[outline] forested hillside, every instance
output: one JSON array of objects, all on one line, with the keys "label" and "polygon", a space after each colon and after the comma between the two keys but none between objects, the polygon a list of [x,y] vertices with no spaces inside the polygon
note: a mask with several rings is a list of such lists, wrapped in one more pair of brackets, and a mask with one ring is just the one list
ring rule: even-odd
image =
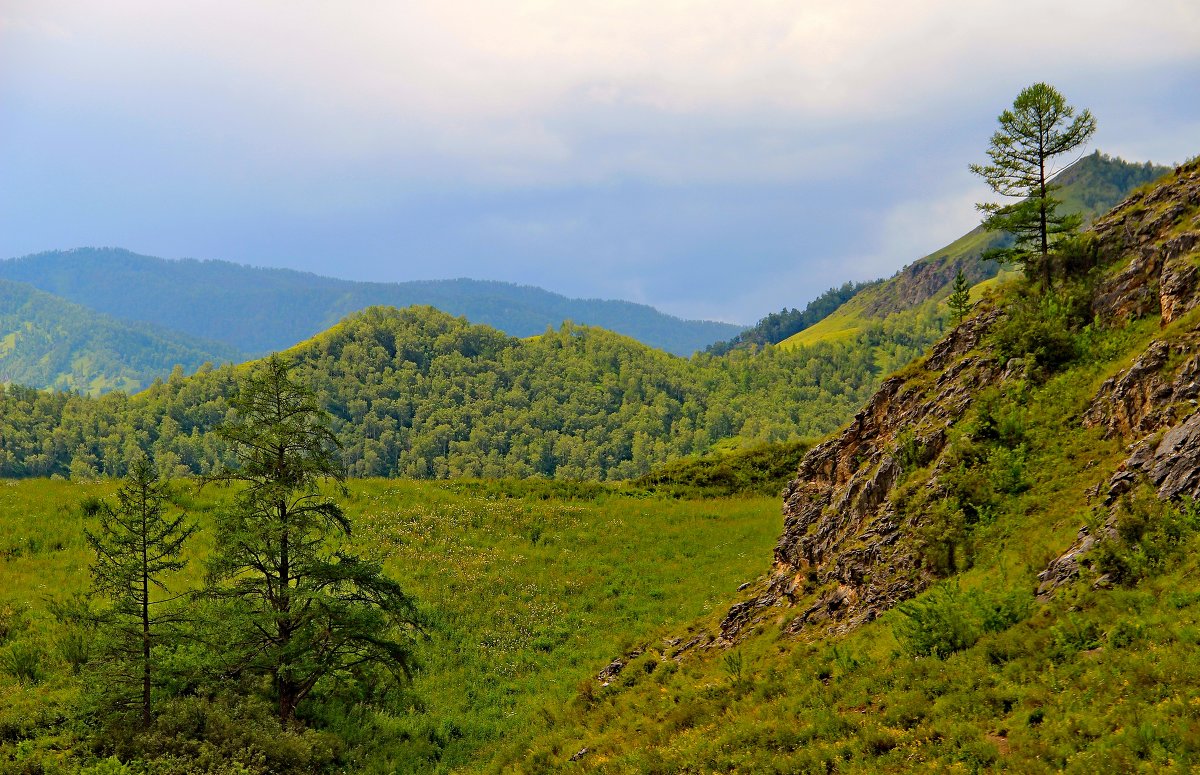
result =
[{"label": "forested hillside", "polygon": [[350,313],[375,305],[395,306],[428,305],[518,337],[533,336],[566,321],[613,330],[660,349],[685,356],[738,332],[739,326],[719,322],[683,320],[660,312],[649,306],[622,301],[568,298],[536,287],[467,279],[389,283],[352,282],[292,270],[259,268],[218,261],[164,260],[117,249],[82,248],[31,255],[0,262],[0,278],[24,282],[87,307],[128,320],[142,321],[225,343],[254,355],[279,350],[319,333]]},{"label": "forested hillside", "polygon": [[[348,471],[355,476],[409,476],[418,478],[544,476],[568,479],[615,479],[633,477],[670,458],[704,452],[723,439],[737,438],[747,442],[791,439],[824,433],[842,423],[876,386],[883,367],[859,340],[785,352],[774,349],[681,359],[604,330],[569,326],[523,341],[428,308],[371,308],[286,353],[332,413]],[[9,386],[0,395],[0,476],[122,474],[134,450],[148,450],[165,470],[204,473],[223,457],[222,444],[206,432],[226,416],[228,394],[238,369],[224,366],[188,377],[180,370],[136,396],[113,394],[97,399]],[[895,363],[905,363],[921,352],[915,346],[892,349]]]},{"label": "forested hillside", "polygon": [[221,363],[241,361],[244,356],[234,347],[167,330],[148,324],[119,320],[40,291],[29,285],[0,280],[0,382],[95,394],[112,390],[137,391],[178,365],[190,373],[206,362]]},{"label": "forested hillside", "polygon": [[872,281],[864,283],[845,282],[841,287],[831,288],[806,305],[804,310],[785,308],[778,313],[772,313],[763,318],[756,324],[729,340],[714,343],[705,349],[709,354],[721,355],[737,347],[762,346],[782,342],[797,333],[814,325],[830,315],[846,302],[863,290],[882,281]]}]

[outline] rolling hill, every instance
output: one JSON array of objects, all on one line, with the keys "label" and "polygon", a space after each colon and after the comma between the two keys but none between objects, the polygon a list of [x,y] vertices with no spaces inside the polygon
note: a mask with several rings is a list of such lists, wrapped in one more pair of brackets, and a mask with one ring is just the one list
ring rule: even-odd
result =
[{"label": "rolling hill", "polygon": [[[330,411],[350,475],[426,478],[540,476],[574,480],[621,479],[637,476],[669,458],[708,451],[721,441],[750,442],[783,441],[825,432],[839,425],[873,390],[881,376],[874,362],[854,344],[817,346],[791,352],[737,353],[681,359],[606,330],[567,325],[533,338],[517,339],[428,307],[372,307],[284,352]],[[206,473],[223,457],[222,443],[208,432],[225,417],[237,375],[254,364],[177,373],[136,396],[112,395],[95,398],[0,386],[0,477],[119,474],[138,449],[151,453],[168,471]],[[60,440],[48,451],[40,440],[52,437]]]},{"label": "rolling hill", "polygon": [[207,361],[218,364],[242,360],[243,354],[234,347],[186,335],[149,324],[125,321],[93,311],[22,283],[0,280],[0,382],[96,394],[112,390],[135,391],[166,375],[177,365],[190,373]]},{"label": "rolling hill", "polygon": [[149,323],[220,342],[255,355],[286,348],[329,327],[348,314],[372,306],[428,305],[520,338],[537,335],[566,321],[608,329],[684,357],[740,330],[739,326],[720,322],[683,320],[644,305],[623,301],[568,298],[536,287],[467,279],[389,283],[354,282],[285,269],[256,268],[222,261],[170,260],[145,256],[114,248],[83,248],[49,252],[0,261],[0,278],[22,282],[115,317]]}]

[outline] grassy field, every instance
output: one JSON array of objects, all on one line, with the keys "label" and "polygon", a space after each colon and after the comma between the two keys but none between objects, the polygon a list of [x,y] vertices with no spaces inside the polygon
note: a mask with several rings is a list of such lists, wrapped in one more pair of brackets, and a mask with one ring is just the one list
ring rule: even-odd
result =
[{"label": "grassy field", "polygon": [[[578,772],[729,773],[1017,772],[1195,772],[1200,763],[1200,586],[1200,506],[1165,506],[1146,487],[1124,506],[1120,524],[1142,525],[1105,544],[1098,567],[1047,599],[1034,599],[1038,572],[1072,542],[1081,525],[1095,526],[1108,510],[1086,493],[1106,481],[1127,453],[1121,441],[1081,427],[1078,418],[1105,379],[1130,365],[1151,338],[1190,331],[1198,312],[1162,330],[1153,318],[1118,329],[1080,334],[1080,360],[1042,383],[1015,381],[985,402],[1010,428],[1009,452],[990,455],[985,474],[1006,480],[1004,492],[968,534],[966,568],[916,599],[916,607],[894,609],[849,635],[833,637],[821,630],[793,637],[782,632],[796,610],[781,609],[733,649],[701,652],[676,666],[659,649],[639,658],[661,664],[654,671],[627,668],[628,680],[580,695],[554,711],[558,723],[504,763],[511,772],[538,772],[587,748],[575,766]],[[918,498],[931,469],[911,471],[892,498]],[[1101,571],[1112,566],[1140,569],[1123,578],[1096,583]],[[952,434],[952,444],[968,444],[973,413]],[[930,614],[919,628],[913,610]]]},{"label": "grassy field", "polygon": [[[488,765],[494,758],[524,760],[520,739],[554,725],[550,709],[570,702],[580,685],[627,650],[652,644],[702,618],[724,610],[739,584],[760,574],[782,523],[775,497],[701,498],[660,497],[601,485],[534,482],[458,482],[441,485],[390,480],[352,481],[345,503],[360,550],[385,559],[389,572],[420,600],[432,623],[419,652],[422,666],[411,685],[389,695],[383,709],[313,707],[308,712],[346,741],[341,760],[347,772],[443,771]],[[88,731],[78,711],[81,689],[61,653],[61,629],[49,613],[50,601],[87,588],[89,553],[83,535],[82,500],[112,496],[113,482],[0,481],[0,657],[34,650],[40,655],[37,679],[22,681],[0,666],[0,772],[75,772],[93,756],[82,743]],[[229,493],[178,483],[179,501],[203,526]],[[176,589],[199,586],[207,538],[202,534],[193,547],[193,561],[173,584]]]}]

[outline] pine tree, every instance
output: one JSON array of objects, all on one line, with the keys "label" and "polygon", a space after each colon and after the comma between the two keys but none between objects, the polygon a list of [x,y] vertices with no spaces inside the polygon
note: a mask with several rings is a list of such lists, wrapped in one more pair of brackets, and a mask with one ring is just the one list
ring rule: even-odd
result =
[{"label": "pine tree", "polygon": [[218,430],[239,465],[206,480],[240,485],[231,508],[218,518],[217,542],[210,566],[210,595],[229,605],[224,631],[231,671],[265,673],[272,677],[282,727],[293,721],[298,704],[329,674],[373,663],[407,674],[411,660],[411,635],[420,625],[414,601],[382,573],[381,565],[363,559],[345,550],[352,526],[335,500],[324,494],[322,484],[333,483],[341,490],[342,470],[328,416],[312,392],[291,378],[289,362],[273,354],[242,384],[239,396],[232,401],[237,416]]},{"label": "pine tree", "polygon": [[981,203],[976,207],[986,214],[983,224],[986,228],[1011,233],[1014,242],[1008,247],[988,251],[984,257],[1021,265],[1030,279],[1040,275],[1044,288],[1049,288],[1052,278],[1051,249],[1056,239],[1074,232],[1080,225],[1081,217],[1058,213],[1061,201],[1052,196],[1056,187],[1048,181],[1058,172],[1053,166],[1054,158],[1083,146],[1095,131],[1096,122],[1087,109],[1077,115],[1057,90],[1045,83],[1037,83],[1023,90],[1014,101],[1012,108],[999,115],[1000,129],[993,134],[988,151],[991,165],[971,164],[971,171],[981,176],[998,195],[1020,199],[1012,204]]},{"label": "pine tree", "polygon": [[181,570],[187,562],[182,558],[183,545],[196,529],[182,513],[172,519],[166,516],[170,496],[168,483],[160,479],[154,465],[144,457],[135,461],[117,493],[117,507],[105,504],[96,510],[101,521],[97,532],[85,531],[86,540],[97,555],[91,569],[94,589],[111,599],[113,607],[105,618],[106,656],[101,662],[106,674],[101,679],[102,687],[117,707],[140,706],[142,727],[148,727],[152,717],[151,697],[155,647],[160,644],[166,630],[179,621],[179,615],[168,606],[174,600],[165,584],[165,575]]},{"label": "pine tree", "polygon": [[960,267],[957,273],[952,286],[952,292],[948,299],[948,305],[951,311],[955,316],[960,325],[971,308],[970,295],[970,285]]}]

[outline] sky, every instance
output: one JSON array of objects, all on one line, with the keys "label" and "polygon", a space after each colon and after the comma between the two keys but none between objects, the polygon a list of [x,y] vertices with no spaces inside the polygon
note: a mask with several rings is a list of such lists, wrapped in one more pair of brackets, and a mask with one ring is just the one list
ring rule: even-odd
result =
[{"label": "sky", "polygon": [[548,0],[193,0],[0,0],[0,258],[82,246],[116,246],[160,257],[218,259],[378,282],[465,277],[531,284],[571,296],[629,299],[684,317],[747,323],[785,307],[800,307],[830,286],[888,275],[973,228],[988,190],[966,167],[982,160],[999,112],[1028,84],[1045,80],[1099,121],[1091,147],[1131,160],[1179,163],[1200,153],[1200,3],[1195,0],[990,0],[694,1]]}]

